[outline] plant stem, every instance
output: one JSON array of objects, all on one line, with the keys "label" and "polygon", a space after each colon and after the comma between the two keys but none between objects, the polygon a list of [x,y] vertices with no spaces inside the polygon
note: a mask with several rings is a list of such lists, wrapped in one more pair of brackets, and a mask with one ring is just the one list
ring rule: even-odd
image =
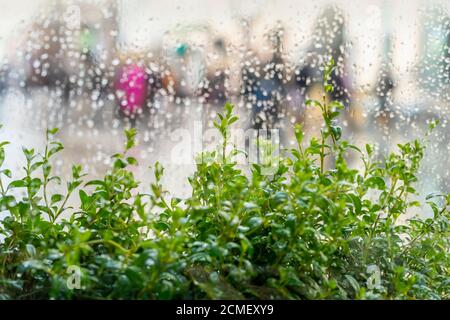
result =
[{"label": "plant stem", "polygon": [[3,197],[7,196],[6,195],[6,192],[5,192],[1,177],[0,178],[0,189]]},{"label": "plant stem", "polygon": [[64,207],[66,204],[72,192],[68,192],[63,202],[55,214],[53,220],[54,223],[56,220],[63,211]]},{"label": "plant stem", "polygon": [[320,157],[320,171],[322,175],[324,171],[324,167],[325,149],[325,141],[323,133],[322,134],[321,150]]},{"label": "plant stem", "polygon": [[[381,213],[382,212],[379,212],[373,225],[372,226],[368,237],[366,243],[364,250],[363,257],[363,263],[366,263],[367,258],[370,244],[374,235],[376,229],[380,219]],[[384,200],[380,210],[384,210],[385,207],[389,198],[391,197],[393,192],[394,192],[397,181],[397,180],[398,179],[394,178],[390,189]]]}]

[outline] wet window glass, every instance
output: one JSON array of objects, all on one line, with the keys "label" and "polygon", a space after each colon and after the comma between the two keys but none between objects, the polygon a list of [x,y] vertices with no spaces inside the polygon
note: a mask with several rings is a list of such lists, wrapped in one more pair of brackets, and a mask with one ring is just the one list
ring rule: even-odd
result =
[{"label": "wet window glass", "polygon": [[[450,0],[23,0],[0,0],[0,300],[20,299],[129,300],[178,300],[171,304],[154,304],[144,308],[171,316],[229,314],[274,315],[302,311],[305,305],[283,308],[292,301],[349,299],[448,300],[450,296],[450,127]],[[207,300],[250,300],[244,303],[208,306]],[[15,308],[14,313],[28,309],[35,313],[34,308]],[[191,299],[203,300],[191,307]],[[335,307],[321,309],[335,312]]]}]

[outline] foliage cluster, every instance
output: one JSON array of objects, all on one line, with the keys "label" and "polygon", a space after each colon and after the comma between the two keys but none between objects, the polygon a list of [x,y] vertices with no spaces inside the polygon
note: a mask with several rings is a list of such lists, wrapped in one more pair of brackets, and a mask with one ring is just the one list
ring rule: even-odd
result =
[{"label": "foliage cluster", "polygon": [[[138,162],[127,153],[135,144],[135,130],[126,131],[125,152],[112,156],[115,163],[103,179],[86,181],[81,166],[74,165],[65,193],[49,194],[49,184],[62,182],[52,171],[52,159],[64,146],[54,138],[57,130],[47,131],[48,142],[43,154],[31,149],[22,149],[26,159],[23,178],[5,183],[6,177],[11,177],[11,171],[2,167],[7,142],[0,143],[0,212],[5,216],[0,223],[0,297],[4,299],[348,299],[448,299],[450,288],[449,263],[449,215],[450,195],[430,194],[426,200],[435,215],[427,219],[412,217],[400,224],[399,218],[412,210],[419,212],[426,205],[413,200],[419,166],[424,154],[424,146],[417,140],[398,146],[399,150],[380,160],[375,159],[372,146],[368,145],[362,150],[341,139],[341,129],[336,122],[343,105],[335,101],[328,103],[324,101],[306,101],[321,110],[324,122],[320,137],[304,143],[301,125],[294,128],[298,147],[286,151],[272,175],[264,175],[263,164],[253,164],[250,174],[239,170],[234,159],[239,150],[227,151],[230,125],[237,120],[229,103],[215,125],[223,136],[223,143],[217,151],[205,153],[190,180],[192,195],[185,199],[171,197],[161,184],[163,169],[157,162],[153,169],[155,178],[146,194],[136,191],[139,185],[129,168]],[[360,170],[349,167],[345,155],[356,151],[365,166]],[[67,286],[75,274],[68,272],[72,265],[80,269],[80,289]],[[330,78],[333,68],[332,63],[324,69],[324,91],[334,91]],[[80,204],[77,208],[67,207],[68,199],[78,194]],[[74,212],[67,219],[60,216],[68,210]]]}]

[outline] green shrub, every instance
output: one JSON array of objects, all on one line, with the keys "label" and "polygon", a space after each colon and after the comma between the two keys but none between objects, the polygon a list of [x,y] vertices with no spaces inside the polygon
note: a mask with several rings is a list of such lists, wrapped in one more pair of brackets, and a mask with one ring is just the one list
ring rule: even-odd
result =
[{"label": "green shrub", "polygon": [[[418,140],[398,146],[400,152],[391,154],[381,161],[375,161],[371,145],[362,150],[341,139],[341,128],[336,125],[336,118],[343,107],[339,102],[327,102],[307,101],[308,105],[319,107],[325,120],[320,139],[313,138],[304,146],[302,127],[294,127],[298,147],[286,152],[271,175],[263,174],[264,165],[254,164],[248,174],[237,168],[235,159],[238,149],[226,152],[230,125],[237,120],[229,103],[216,125],[223,137],[223,145],[215,152],[205,153],[190,181],[193,195],[185,199],[171,198],[161,184],[163,169],[157,162],[154,168],[155,178],[148,193],[137,193],[138,182],[128,168],[138,162],[126,152],[134,146],[135,130],[128,130],[124,153],[113,155],[114,164],[103,179],[85,182],[81,166],[74,166],[65,194],[48,194],[49,184],[62,182],[60,178],[52,174],[51,158],[64,147],[53,138],[57,130],[47,131],[48,143],[43,154],[24,148],[26,160],[25,176],[6,185],[0,181],[0,208],[6,216],[1,222],[0,265],[0,296],[5,299],[95,299],[99,298],[118,299],[395,299],[448,299],[450,285],[449,268],[449,213],[450,195],[432,194],[426,198],[435,216],[427,219],[411,218],[400,224],[397,219],[415,207],[421,211],[422,204],[411,199],[416,193],[414,185],[425,149]],[[360,171],[347,166],[346,155],[351,152],[359,153],[364,165]],[[334,89],[328,78],[334,68],[332,64],[325,68],[324,90],[330,92]],[[5,155],[5,141],[0,146],[0,175],[11,177],[11,171],[1,168]],[[78,208],[68,208],[67,201],[74,193],[78,193],[80,204]],[[80,270],[80,288],[76,287],[77,266]],[[69,219],[62,219],[61,213],[72,212]]]}]

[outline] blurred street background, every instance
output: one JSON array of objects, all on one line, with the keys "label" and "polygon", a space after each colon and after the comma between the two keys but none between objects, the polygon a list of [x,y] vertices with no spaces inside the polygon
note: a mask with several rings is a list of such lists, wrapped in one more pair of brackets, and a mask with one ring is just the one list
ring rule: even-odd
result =
[{"label": "blurred street background", "polygon": [[60,127],[59,137],[66,147],[56,165],[62,175],[68,175],[72,164],[81,163],[91,176],[102,175],[111,163],[109,156],[120,151],[123,141],[123,128],[137,127],[139,146],[132,151],[142,165],[135,170],[138,177],[145,182],[151,179],[149,166],[160,160],[166,168],[164,185],[180,197],[189,193],[187,178],[195,168],[193,161],[175,161],[181,157],[193,159],[195,152],[195,129],[200,126],[202,132],[211,127],[217,113],[228,100],[234,103],[240,119],[236,126],[246,129],[279,129],[282,147],[288,147],[293,143],[292,128],[295,123],[302,123],[308,136],[318,135],[321,124],[320,113],[304,104],[306,99],[321,97],[323,63],[333,57],[338,67],[332,79],[337,91],[328,98],[342,101],[346,108],[339,120],[346,138],[356,145],[375,143],[380,155],[396,149],[396,144],[425,136],[429,122],[437,119],[441,122],[428,140],[419,189],[423,195],[435,191],[449,191],[449,137],[448,116],[450,109],[450,2],[417,0],[306,1],[302,0],[195,0],[191,1],[121,0],[98,1],[0,0],[0,124],[0,140],[10,140],[6,165],[13,169],[23,165],[21,146],[43,148],[46,128]]}]

